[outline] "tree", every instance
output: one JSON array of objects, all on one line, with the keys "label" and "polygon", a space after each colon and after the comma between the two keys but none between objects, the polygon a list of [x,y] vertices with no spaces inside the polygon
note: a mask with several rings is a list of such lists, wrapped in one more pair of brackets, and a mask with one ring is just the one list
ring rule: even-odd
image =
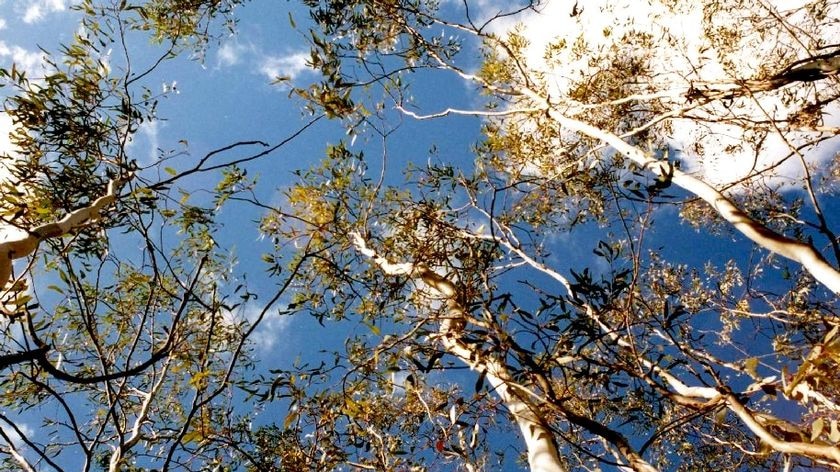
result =
[{"label": "tree", "polygon": [[[725,0],[653,2],[650,22],[612,21],[593,29],[594,20],[620,14],[603,5],[524,2],[495,14],[472,3],[419,0],[304,0],[311,13],[311,65],[323,73],[321,82],[294,90],[314,117],[277,145],[243,140],[167,167],[177,150],[145,169],[131,159],[126,144],[142,121],[157,117],[157,97],[147,81],[172,57],[189,52],[201,59],[220,22],[228,25],[238,1],[155,0],[107,5],[82,2],[83,32],[57,56],[45,78],[31,79],[14,67],[1,73],[13,91],[4,105],[17,127],[3,206],[4,228],[13,233],[2,244],[0,271],[7,322],[0,360],[6,426],[27,408],[42,411],[52,440],[43,444],[5,434],[8,468],[60,470],[75,455],[84,469],[423,470],[449,466],[471,470],[507,468],[519,457],[535,472],[611,467],[639,470],[834,468],[840,466],[837,369],[840,341],[836,307],[840,253],[831,218],[838,159],[814,157],[838,132],[828,117],[837,99],[836,3],[817,0],[786,8]],[[309,313],[327,329],[363,326],[335,352],[302,354],[300,363],[270,365],[271,373],[255,378],[249,345],[254,330],[283,298],[282,314]],[[328,145],[322,163],[299,171],[281,206],[262,202],[247,168],[297,136],[323,115],[345,124],[350,142]],[[483,134],[471,152],[446,150],[406,169],[406,183],[392,182],[387,163],[401,120],[450,120],[454,114],[479,118]],[[273,248],[262,257],[275,289],[259,295],[229,271],[231,263],[217,241],[219,208],[229,204],[264,211],[259,228]],[[484,106],[424,111],[422,81],[442,75],[465,82],[483,94]],[[736,180],[718,181],[700,165],[718,154],[736,163],[753,158]],[[159,57],[138,69],[130,41],[149,35],[162,46]],[[565,28],[545,44],[532,43],[539,12]],[[274,406],[286,411],[273,425],[252,426],[252,411]],[[238,321],[235,310],[260,296],[257,318]],[[702,27],[695,39],[670,26],[680,17]],[[210,173],[219,181],[211,190],[190,179]],[[104,57],[109,47],[125,52],[125,60]]]},{"label": "tree", "polygon": [[[289,207],[268,215],[268,221],[293,216],[295,223],[274,233],[280,239],[307,238],[319,255],[302,271],[309,309],[322,319],[355,313],[373,327],[374,337],[353,339],[336,363],[348,369],[340,376],[344,402],[321,392],[307,399],[298,386],[287,391],[301,406],[287,427],[305,440],[273,453],[306,452],[366,469],[397,470],[452,458],[471,471],[489,467],[488,437],[509,418],[519,426],[531,470],[592,469],[606,463],[635,470],[734,468],[749,470],[796,466],[836,468],[840,463],[837,405],[837,295],[840,291],[838,243],[829,218],[838,158],[815,159],[813,154],[838,133],[826,115],[837,107],[836,46],[830,44],[837,4],[811,1],[791,8],[723,1],[655,3],[653,22],[588,32],[584,24],[610,8],[568,6],[568,14],[578,26],[535,50],[529,48],[527,28],[494,27],[517,14],[549,6],[534,3],[479,21],[469,2],[446,6],[422,1],[305,2],[313,8],[312,63],[323,72],[323,82],[298,92],[318,109],[344,120],[352,134],[368,129],[385,137],[390,111],[421,120],[468,114],[483,118],[484,138],[477,146],[475,169],[444,161],[409,170],[409,190],[366,174],[368,159],[342,145],[329,149],[327,162],[302,176],[300,185],[288,191]],[[457,76],[488,96],[484,108],[423,111],[411,100],[410,79],[434,73]],[[736,181],[717,182],[697,165],[718,155],[734,161],[752,159]],[[733,238],[732,251],[699,255],[674,248],[682,238]],[[702,30],[696,40],[668,27],[674,17],[694,19]],[[553,254],[592,251],[600,262],[574,267]],[[477,72],[470,71],[464,46],[472,40],[481,44],[483,57]],[[448,376],[460,364],[476,374],[474,392]],[[698,229],[695,235],[680,228],[680,219]]]},{"label": "tree", "polygon": [[[242,387],[247,386],[244,371],[253,365],[249,337],[289,284],[280,284],[254,320],[239,319],[237,310],[257,296],[228,269],[234,261],[217,242],[216,211],[256,184],[238,165],[269,154],[283,145],[241,141],[210,152],[199,159],[182,158],[176,168],[164,167],[184,150],[162,151],[161,160],[143,167],[128,146],[142,123],[158,119],[157,104],[168,92],[154,93],[168,60],[182,53],[202,53],[238,1],[186,2],[153,1],[78,4],[81,26],[71,43],[47,58],[44,77],[31,77],[15,65],[0,72],[7,93],[3,108],[15,126],[11,139],[16,151],[4,159],[0,275],[3,319],[0,345],[3,470],[202,470],[241,463],[248,456],[236,453],[252,414],[241,407]],[[219,183],[204,196],[191,196],[191,175],[213,173]],[[26,413],[44,419],[37,437],[17,423]],[[156,58],[135,54],[150,35],[157,45]]]}]

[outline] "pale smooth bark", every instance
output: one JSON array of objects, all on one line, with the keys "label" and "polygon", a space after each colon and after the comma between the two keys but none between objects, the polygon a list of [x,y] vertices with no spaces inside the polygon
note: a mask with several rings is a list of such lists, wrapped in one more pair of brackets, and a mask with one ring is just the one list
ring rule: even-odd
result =
[{"label": "pale smooth bark", "polygon": [[549,106],[546,110],[550,117],[563,127],[599,140],[610,146],[635,163],[659,176],[670,178],[672,183],[707,202],[725,220],[754,243],[774,253],[799,263],[818,281],[835,293],[840,294],[840,271],[834,267],[811,245],[785,236],[775,232],[752,218],[739,208],[727,197],[711,185],[696,177],[681,171],[669,163],[661,161],[635,147],[614,134],[588,124],[582,121],[566,117]]},{"label": "pale smooth bark", "polygon": [[152,405],[152,401],[157,395],[161,389],[166,379],[167,372],[171,364],[172,357],[169,357],[163,366],[157,380],[148,392],[143,392],[137,389],[134,393],[144,398],[143,399],[140,409],[135,418],[131,431],[131,435],[122,443],[114,447],[109,462],[109,472],[120,472],[123,468],[123,460],[124,454],[139,443],[142,437],[142,429],[149,420],[149,411]]},{"label": "pale smooth bark", "polygon": [[[641,167],[661,177],[668,178],[674,184],[708,203],[721,217],[746,237],[763,248],[798,263],[818,281],[836,294],[840,294],[840,271],[829,263],[812,245],[785,236],[774,231],[751,217],[720,191],[701,179],[686,173],[675,167],[670,163],[660,160],[630,144],[617,135],[561,113],[552,106],[547,99],[525,88],[524,94],[534,101],[547,103],[541,110],[566,129],[577,132],[598,140],[611,147]],[[449,108],[441,112],[428,115],[420,115],[410,111],[401,106],[396,106],[402,113],[413,118],[422,120],[442,117],[452,114],[481,116],[489,118],[520,113],[532,113],[536,108],[522,108],[497,112],[469,111]],[[461,73],[462,77],[487,85],[483,81],[472,75]]]},{"label": "pale smooth bark", "polygon": [[[706,408],[716,404],[723,405],[735,414],[751,432],[777,452],[799,455],[821,461],[836,467],[840,467],[840,447],[818,441],[810,443],[779,439],[774,435],[757,419],[756,414],[747,409],[733,393],[726,393],[714,387],[700,386],[689,386],[667,370],[646,358],[639,355],[638,360],[645,369],[658,375],[676,394],[668,396],[673,400],[686,406]],[[562,285],[570,296],[573,294],[570,283],[565,276],[534,259],[508,240],[488,234],[474,234],[463,230],[461,236],[497,242],[522,259],[526,264],[547,275]],[[591,306],[585,305],[585,311],[590,319],[597,323],[602,332],[622,348],[631,349],[633,345],[618,331],[610,328],[597,316]],[[837,327],[825,336],[824,344],[828,344],[838,332]],[[819,394],[813,392],[810,397],[801,392],[807,398],[812,398]],[[819,355],[820,350],[816,350],[809,358]],[[505,228],[499,228],[500,232],[506,234]],[[642,468],[648,464],[642,463]]]},{"label": "pale smooth bark", "polygon": [[9,438],[7,434],[0,429],[0,434],[2,434],[3,438],[7,443],[6,449],[4,452],[8,453],[21,469],[22,471],[27,472],[37,472],[33,467],[27,460],[18,450],[11,439]]},{"label": "pale smooth bark", "polygon": [[359,233],[351,233],[356,249],[371,260],[388,275],[407,275],[425,284],[432,297],[446,303],[448,313],[441,321],[438,338],[446,350],[466,363],[472,370],[484,374],[486,379],[514,417],[521,432],[527,449],[529,465],[532,472],[565,472],[566,468],[562,463],[551,432],[539,415],[540,407],[529,395],[516,391],[506,366],[495,358],[486,354],[478,353],[468,344],[461,340],[462,329],[460,325],[464,322],[465,312],[458,302],[456,286],[450,281],[427,267],[410,263],[393,264],[368,247]]},{"label": "pale smooth bark", "polygon": [[753,433],[775,450],[783,453],[794,454],[824,460],[836,467],[840,468],[840,447],[817,441],[810,443],[795,441],[787,441],[778,439],[759,423],[753,414],[731,393],[725,396],[726,406],[742,420]]},{"label": "pale smooth bark", "polygon": [[67,234],[74,229],[99,218],[100,213],[115,201],[121,181],[117,180],[110,180],[105,195],[101,196],[85,207],[72,211],[58,221],[40,225],[28,231],[21,231],[17,234],[13,235],[7,240],[0,242],[0,290],[5,289],[11,276],[13,261],[27,256],[33,253],[40,242],[46,239],[61,236]]},{"label": "pale smooth bark", "polygon": [[[670,178],[672,183],[707,202],[719,215],[750,240],[768,250],[798,263],[818,281],[835,293],[840,295],[840,271],[829,263],[812,245],[779,234],[749,216],[730,199],[707,182],[683,172],[667,162],[662,161],[623,140],[620,136],[570,116],[558,110],[559,106],[546,94],[535,89],[527,69],[502,41],[493,38],[491,42],[503,48],[516,63],[516,68],[525,80],[525,85],[517,87],[499,87],[474,74],[469,73],[446,61],[432,50],[428,52],[442,69],[449,70],[465,80],[475,83],[489,92],[509,97],[524,97],[531,103],[519,104],[519,109],[470,113],[463,110],[448,109],[440,113],[422,116],[406,112],[405,108],[398,105],[398,109],[410,116],[421,119],[443,116],[450,114],[470,114],[489,117],[512,114],[516,112],[529,113],[536,108],[545,113],[562,127],[598,140],[614,149],[641,167],[661,176]],[[768,90],[794,81],[789,77],[784,80],[779,78],[745,88],[744,85],[734,86],[732,90],[723,89],[716,91],[723,98],[742,90]],[[486,40],[491,38],[473,30],[465,29]],[[417,32],[408,27],[410,34],[419,36]],[[822,71],[822,76],[811,80],[824,79],[826,71]],[[832,63],[832,71],[836,71],[837,64]]]}]

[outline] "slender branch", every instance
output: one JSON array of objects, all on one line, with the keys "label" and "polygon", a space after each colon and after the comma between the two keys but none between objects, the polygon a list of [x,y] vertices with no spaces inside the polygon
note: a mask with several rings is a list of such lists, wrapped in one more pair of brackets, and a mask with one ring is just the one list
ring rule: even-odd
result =
[{"label": "slender branch", "polygon": [[543,111],[541,108],[524,108],[508,109],[501,111],[469,110],[450,108],[431,114],[420,114],[406,109],[403,105],[397,104],[396,107],[400,112],[414,119],[421,120],[426,120],[438,118],[450,115],[472,116],[485,117],[499,117],[527,113],[533,113]]},{"label": "slender branch", "polygon": [[[619,136],[576,119],[571,118],[557,111],[551,104],[543,109],[557,123],[567,128],[604,142],[635,163],[659,176],[668,177],[673,183],[710,204],[722,218],[753,242],[766,249],[800,264],[817,280],[835,293],[840,294],[840,272],[833,266],[810,244],[777,233],[748,215],[731,200],[710,184],[648,154],[625,141]],[[427,119],[453,114],[480,115],[480,112],[449,109],[430,115],[418,115],[400,108],[403,113],[421,119]],[[542,101],[546,99],[527,89],[525,94],[535,101]],[[466,79],[477,79],[467,74],[460,74]],[[531,109],[520,109],[524,112]]]},{"label": "slender branch", "polygon": [[[60,471],[64,470],[50,458],[50,456],[27,436],[16,423],[7,417],[4,413],[0,413],[0,420],[8,425],[14,432],[23,444],[33,451],[40,457],[39,462],[42,461],[49,465],[54,469]],[[3,433],[4,439],[11,445],[13,445],[10,437]],[[3,432],[3,428],[0,426],[0,432]],[[21,454],[21,459],[24,459]]]},{"label": "slender branch", "polygon": [[[228,145],[211,151],[201,158],[198,163],[191,168],[166,179],[160,181],[149,186],[150,189],[161,189],[176,181],[194,173],[207,172],[223,168],[248,162],[259,159],[273,152],[287,144],[300,135],[315,124],[326,115],[321,114],[315,117],[290,135],[283,139],[273,146],[261,141],[243,141]],[[251,146],[254,145],[259,145],[265,149],[254,154],[229,161],[204,167],[207,162],[215,156],[242,146]]]},{"label": "slender branch", "polygon": [[8,452],[22,470],[26,472],[36,472],[32,465],[28,462],[24,456],[18,451],[9,435],[0,427],[0,436],[6,441],[7,445]]},{"label": "slender branch", "polygon": [[[799,263],[816,279],[836,294],[840,294],[840,271],[834,267],[811,245],[779,234],[749,216],[718,190],[704,181],[681,171],[626,142],[617,135],[568,116],[558,110],[559,104],[553,102],[549,96],[534,89],[528,71],[520,63],[505,41],[490,35],[467,29],[471,33],[505,50],[510,58],[515,61],[525,86],[499,87],[474,74],[469,73],[444,59],[432,49],[428,53],[437,63],[439,68],[453,72],[466,81],[476,83],[487,91],[510,97],[517,96],[526,97],[535,104],[545,103],[544,109],[548,116],[563,127],[601,141],[611,146],[627,158],[657,175],[669,177],[673,183],[709,203],[719,215],[753,242],[770,251]],[[753,92],[773,90],[794,82],[822,80],[840,69],[840,52],[835,51],[809,60],[802,64],[796,63],[767,80],[744,80],[736,83],[732,90],[716,91],[710,96],[699,90],[699,97],[693,97],[687,92],[689,100],[699,98],[722,100]],[[416,31],[405,25],[408,33],[421,38]],[[445,110],[443,114],[453,113],[453,110]]]},{"label": "slender branch", "polygon": [[26,316],[29,334],[37,346],[43,349],[35,359],[41,368],[57,379],[78,384],[87,385],[129,377],[140,373],[167,356],[170,352],[177,338],[178,326],[183,315],[190,305],[190,301],[195,298],[194,290],[201,277],[201,272],[207,260],[206,255],[200,261],[196,269],[196,273],[182,298],[181,302],[173,318],[169,334],[162,346],[154,351],[148,359],[130,368],[117,372],[106,372],[100,375],[85,377],[74,375],[61,370],[52,364],[47,357],[48,345],[37,336],[37,331],[31,316]]},{"label": "slender branch", "polygon": [[48,347],[44,346],[34,349],[0,356],[0,369],[3,369],[12,365],[37,360],[46,354],[49,349]]},{"label": "slender branch", "polygon": [[115,446],[110,458],[109,467],[109,472],[120,472],[124,454],[137,444],[141,438],[141,430],[143,426],[148,420],[152,401],[163,386],[172,357],[170,357],[164,365],[158,379],[148,392],[140,393],[144,398],[141,405],[140,410],[135,418],[130,437],[119,445]]},{"label": "slender branch", "polygon": [[[704,410],[714,405],[723,403],[758,437],[775,450],[780,452],[827,460],[840,465],[840,447],[817,443],[792,442],[778,439],[762,425],[756,414],[749,412],[733,393],[724,394],[718,389],[710,387],[689,386],[658,365],[643,357],[637,357],[643,366],[660,377],[676,392],[667,396],[678,403],[695,408]],[[498,242],[521,258],[528,264],[537,270],[557,280],[569,290],[565,277],[552,269],[528,256],[525,252],[504,239],[484,234],[473,234],[462,230],[462,236],[485,240],[493,240]],[[586,312],[617,345],[630,349],[630,343],[616,332],[608,328],[595,314],[591,307],[585,306]],[[703,403],[697,403],[696,398],[707,400]],[[832,339],[832,335],[827,336],[828,340]],[[754,389],[753,385],[746,390]]]},{"label": "slender branch", "polygon": [[837,467],[840,467],[840,447],[816,442],[810,443],[791,441],[785,441],[777,438],[761,425],[754,415],[738,400],[734,394],[729,393],[725,397],[727,405],[732,412],[736,414],[753,433],[775,450],[784,453],[794,454],[823,459],[830,461]]}]

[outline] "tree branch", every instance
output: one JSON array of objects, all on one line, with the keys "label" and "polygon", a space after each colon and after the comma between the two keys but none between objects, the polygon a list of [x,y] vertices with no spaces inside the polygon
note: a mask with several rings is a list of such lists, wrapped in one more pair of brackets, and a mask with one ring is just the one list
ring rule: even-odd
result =
[{"label": "tree branch", "polygon": [[[772,252],[799,263],[817,280],[835,293],[840,294],[840,272],[835,268],[811,245],[785,236],[775,232],[753,219],[715,188],[702,180],[684,172],[670,164],[659,160],[628,143],[614,134],[578,120],[566,117],[549,105],[547,111],[550,117],[563,127],[599,140],[611,146],[633,162],[659,176],[670,178],[674,184],[695,195],[710,204],[722,218],[753,242]],[[532,95],[533,100],[540,97]]]},{"label": "tree branch", "polygon": [[810,443],[791,441],[786,441],[778,439],[759,423],[755,416],[738,400],[734,394],[728,393],[725,398],[727,405],[732,412],[736,414],[753,433],[775,450],[780,452],[827,460],[831,462],[836,466],[840,466],[840,447],[817,443],[818,442]]},{"label": "tree branch", "polygon": [[111,179],[108,183],[106,193],[85,207],[72,211],[58,221],[40,225],[25,233],[14,236],[9,240],[0,243],[0,289],[5,288],[11,276],[12,266],[13,261],[27,256],[33,253],[40,242],[46,239],[62,236],[87,223],[98,219],[102,211],[116,200],[120,184],[124,181]]},{"label": "tree branch", "polygon": [[[615,134],[570,117],[565,113],[560,112],[548,96],[535,90],[529,77],[529,71],[521,64],[505,42],[477,31],[471,31],[478,37],[489,41],[505,50],[510,58],[515,61],[525,86],[502,88],[490,83],[477,75],[469,73],[445,60],[432,49],[428,53],[438,64],[439,68],[453,72],[466,81],[476,83],[487,91],[510,97],[517,96],[527,97],[533,104],[544,104],[545,113],[560,125],[572,131],[597,139],[610,146],[635,163],[659,176],[668,177],[676,185],[704,200],[712,206],[718,214],[753,242],[770,251],[801,264],[812,276],[836,294],[840,294],[840,271],[829,263],[813,246],[775,232],[749,216],[718,190],[704,181],[685,173],[669,164],[659,160],[628,143]],[[795,81],[809,81],[818,80],[837,73],[840,68],[840,52],[836,51],[802,63],[798,63],[769,80],[748,81],[735,85],[731,94],[774,89]],[[417,32],[406,26],[408,33],[421,38]],[[455,113],[450,108],[441,115]],[[467,114],[461,110],[458,114]]]},{"label": "tree branch", "polygon": [[446,301],[448,309],[452,315],[442,320],[439,332],[439,339],[447,351],[469,365],[472,370],[484,373],[488,382],[492,385],[495,393],[499,396],[516,420],[525,441],[531,472],[549,472],[566,471],[565,467],[560,461],[558,452],[553,440],[553,434],[539,414],[540,409],[530,398],[516,393],[509,386],[510,375],[502,363],[490,356],[478,353],[460,339],[462,328],[458,326],[464,316],[464,311],[456,299],[457,291],[453,283],[424,266],[410,263],[393,264],[368,247],[360,234],[352,232],[351,236],[358,251],[368,257],[388,275],[407,275],[426,284],[434,294]]}]

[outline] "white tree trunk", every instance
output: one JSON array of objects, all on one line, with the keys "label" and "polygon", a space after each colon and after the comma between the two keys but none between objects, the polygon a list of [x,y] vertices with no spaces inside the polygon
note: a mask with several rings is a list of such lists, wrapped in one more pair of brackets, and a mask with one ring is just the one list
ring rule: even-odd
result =
[{"label": "white tree trunk", "polygon": [[515,391],[516,388],[505,365],[493,357],[478,353],[469,345],[461,340],[461,329],[459,325],[464,317],[464,310],[456,301],[457,292],[455,284],[426,267],[409,263],[393,264],[369,249],[361,236],[357,233],[352,233],[356,248],[389,275],[408,275],[422,281],[427,286],[432,297],[445,302],[448,308],[447,316],[440,322],[439,339],[446,351],[459,358],[473,370],[483,374],[515,419],[524,439],[528,455],[529,464],[531,472],[565,472],[566,468],[561,462],[554,440],[554,435],[546,426],[540,415],[540,407],[528,393]]}]

